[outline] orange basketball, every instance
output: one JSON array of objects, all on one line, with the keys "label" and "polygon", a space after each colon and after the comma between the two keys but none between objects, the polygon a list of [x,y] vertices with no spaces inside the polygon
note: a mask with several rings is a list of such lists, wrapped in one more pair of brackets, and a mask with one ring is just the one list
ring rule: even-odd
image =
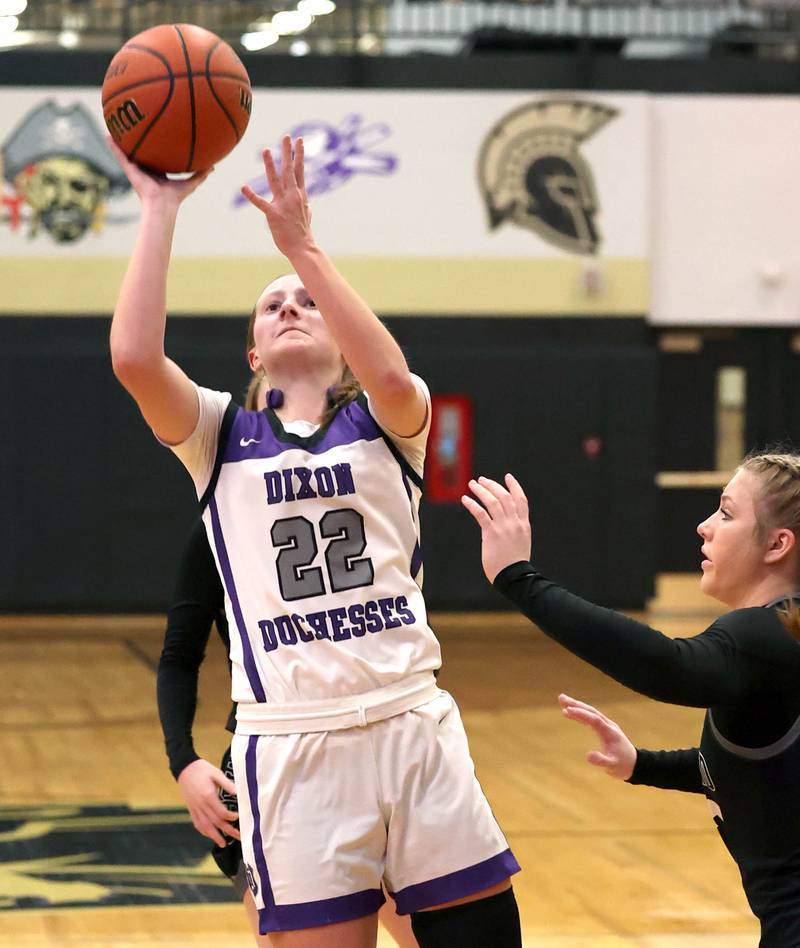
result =
[{"label": "orange basketball", "polygon": [[231,47],[210,31],[191,24],[164,24],[147,29],[128,40],[112,59],[105,76],[102,89],[102,106],[107,127],[116,142],[132,160],[146,168],[160,172],[192,172],[209,168],[228,154],[242,137],[250,118],[252,94],[247,70]]}]

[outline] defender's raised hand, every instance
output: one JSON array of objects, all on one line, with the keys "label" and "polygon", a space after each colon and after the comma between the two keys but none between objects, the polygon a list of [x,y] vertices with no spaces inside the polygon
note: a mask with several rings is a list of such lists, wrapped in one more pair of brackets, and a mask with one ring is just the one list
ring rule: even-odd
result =
[{"label": "defender's raised hand", "polygon": [[607,774],[615,778],[625,780],[629,779],[633,772],[637,757],[637,750],[619,726],[591,705],[562,693],[558,698],[565,717],[592,728],[600,741],[601,749],[589,752],[586,759],[589,763],[605,770]]},{"label": "defender's raised hand", "polygon": [[312,247],[314,243],[310,228],[311,214],[304,178],[304,147],[302,138],[296,138],[293,149],[291,137],[287,135],[282,138],[280,171],[277,170],[270,148],[265,149],[263,153],[265,172],[272,194],[272,200],[268,201],[258,195],[246,184],[240,191],[249,202],[264,213],[277,249],[291,260],[294,253]]},{"label": "defender's raised hand", "polygon": [[510,474],[505,475],[505,487],[496,481],[482,476],[469,482],[470,489],[477,499],[462,495],[462,503],[480,525],[482,538],[482,566],[487,577],[491,583],[502,569],[517,562],[529,560],[531,553],[531,532],[527,498],[518,481]]}]

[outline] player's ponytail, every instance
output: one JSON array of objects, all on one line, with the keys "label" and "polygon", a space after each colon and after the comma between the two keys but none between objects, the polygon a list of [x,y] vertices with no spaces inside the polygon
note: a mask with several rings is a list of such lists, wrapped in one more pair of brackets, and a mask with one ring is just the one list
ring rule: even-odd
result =
[{"label": "player's ponytail", "polygon": [[340,381],[329,391],[329,402],[327,410],[323,413],[320,424],[323,426],[331,420],[338,410],[357,398],[362,390],[361,384],[355,377],[349,367],[345,364]]},{"label": "player's ponytail", "polygon": [[[800,545],[800,455],[794,451],[780,448],[758,453],[751,453],[741,463],[740,468],[755,474],[759,479],[761,487],[755,498],[756,534],[762,540],[770,530],[781,527],[791,530]],[[800,604],[795,600],[790,600],[777,608],[778,615],[786,628],[796,639],[800,640]],[[798,565],[799,575],[795,577],[796,589],[800,591],[800,565]]]},{"label": "player's ponytail", "polygon": [[256,411],[259,409],[258,402],[259,391],[265,379],[265,373],[261,367],[252,374],[245,393],[244,408],[248,411]]}]

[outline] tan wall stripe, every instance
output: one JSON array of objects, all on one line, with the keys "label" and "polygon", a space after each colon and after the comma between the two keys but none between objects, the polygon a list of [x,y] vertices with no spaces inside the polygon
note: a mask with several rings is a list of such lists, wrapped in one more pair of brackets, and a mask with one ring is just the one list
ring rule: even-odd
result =
[{"label": "tan wall stripe", "polygon": [[[611,259],[602,261],[602,285],[593,295],[582,289],[582,275],[594,264],[577,259],[552,260],[427,258],[359,258],[338,259],[341,269],[377,312],[384,314],[501,315],[609,315],[638,316],[647,312],[649,304],[649,263],[643,259]],[[0,314],[57,314],[94,315],[111,313],[126,264],[125,258],[11,257],[0,263]],[[245,315],[266,282],[290,269],[282,258],[214,258],[175,258],[171,267],[168,297],[170,314]]]}]

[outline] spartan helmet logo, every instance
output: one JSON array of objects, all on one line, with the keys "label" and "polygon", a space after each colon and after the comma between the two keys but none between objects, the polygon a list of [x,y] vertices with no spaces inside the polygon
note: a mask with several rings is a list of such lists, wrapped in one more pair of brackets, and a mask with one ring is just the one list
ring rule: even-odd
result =
[{"label": "spartan helmet logo", "polygon": [[601,240],[594,220],[599,207],[591,168],[579,151],[579,145],[618,114],[616,109],[592,102],[564,99],[542,101],[526,105],[508,114],[496,124],[485,138],[478,160],[479,182],[489,216],[490,229],[494,230],[506,221],[533,231],[547,241],[569,252],[586,255],[597,254]]}]

